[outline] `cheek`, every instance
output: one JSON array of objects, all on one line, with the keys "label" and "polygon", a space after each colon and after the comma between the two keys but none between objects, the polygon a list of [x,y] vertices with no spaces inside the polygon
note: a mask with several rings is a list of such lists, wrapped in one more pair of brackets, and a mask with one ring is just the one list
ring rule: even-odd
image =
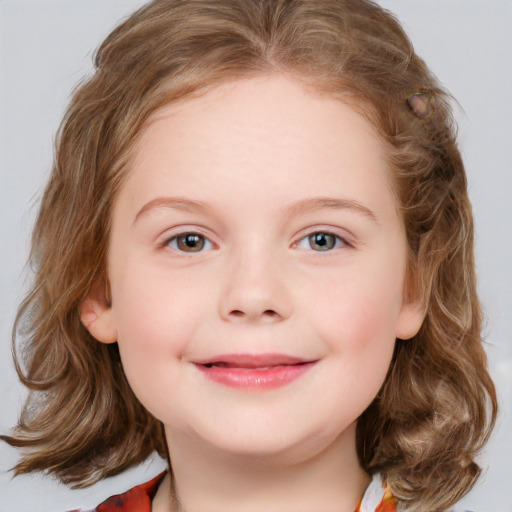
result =
[{"label": "cheek", "polygon": [[189,283],[181,283],[177,275],[172,279],[166,279],[164,274],[155,271],[137,272],[136,268],[145,268],[126,262],[121,271],[117,271],[113,280],[112,295],[113,312],[117,328],[119,348],[124,368],[129,380],[143,374],[148,378],[153,374],[156,378],[159,370],[181,358],[186,349],[187,341],[193,338],[197,324],[197,319],[201,312],[201,302],[197,288],[191,287]]},{"label": "cheek", "polygon": [[353,357],[354,367],[359,366],[359,370],[372,371],[385,375],[394,347],[396,321],[402,305],[402,290],[405,267],[404,262],[396,257],[391,251],[383,251],[374,259],[354,259],[353,264],[347,265],[316,282],[315,288],[311,288],[310,306],[306,310],[311,325],[315,326],[317,336],[327,344],[330,352],[346,357]]},{"label": "cheek", "polygon": [[323,414],[318,416],[330,418],[325,428],[335,433],[357,419],[372,402],[385,380],[392,358],[395,345],[394,324],[395,308],[386,303],[384,295],[372,288],[368,289],[358,281],[358,286],[350,286],[346,279],[344,287],[339,286],[328,293],[318,296],[307,313],[309,326],[313,326],[313,335],[316,340],[320,340],[325,356],[325,371],[319,384],[323,399],[313,395],[310,399]]},{"label": "cheek", "polygon": [[401,290],[394,282],[384,278],[368,276],[366,280],[359,278],[354,280],[349,275],[346,280],[332,281],[329,285],[330,290],[326,293],[317,294],[311,308],[314,315],[318,320],[314,323],[320,326],[324,325],[328,332],[350,332],[358,344],[371,341],[372,335],[388,332],[394,334],[394,326],[402,301]]},{"label": "cheek", "polygon": [[140,402],[157,418],[171,422],[170,411],[180,411],[184,405],[180,402],[180,395],[176,392],[186,379],[180,362],[187,347],[187,343],[194,335],[198,311],[191,308],[191,301],[187,300],[187,294],[176,292],[181,283],[156,278],[150,274],[140,275],[128,271],[128,266],[123,274],[117,274],[112,291],[113,312],[118,329],[118,343],[123,369],[130,386]]},{"label": "cheek", "polygon": [[360,290],[347,296],[336,297],[331,301],[325,303],[323,307],[316,307],[312,314],[316,317],[311,323],[317,326],[315,334],[326,343],[328,351],[333,355],[341,357],[346,361],[349,357],[353,369],[358,371],[384,373],[387,369],[387,365],[391,357],[395,342],[394,321],[395,313],[394,308],[388,309],[375,295],[365,294]]}]

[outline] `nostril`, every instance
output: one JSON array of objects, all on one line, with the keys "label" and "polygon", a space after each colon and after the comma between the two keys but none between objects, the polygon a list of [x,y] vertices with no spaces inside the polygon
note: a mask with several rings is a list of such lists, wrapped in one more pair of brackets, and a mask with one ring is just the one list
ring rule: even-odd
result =
[{"label": "nostril", "polygon": [[[269,310],[265,310],[261,313],[260,318],[273,319],[278,317],[279,315],[275,310],[267,309]],[[247,316],[246,312],[245,312],[241,310],[233,310],[228,314],[233,318],[244,318]],[[248,315],[251,316],[253,315]]]}]

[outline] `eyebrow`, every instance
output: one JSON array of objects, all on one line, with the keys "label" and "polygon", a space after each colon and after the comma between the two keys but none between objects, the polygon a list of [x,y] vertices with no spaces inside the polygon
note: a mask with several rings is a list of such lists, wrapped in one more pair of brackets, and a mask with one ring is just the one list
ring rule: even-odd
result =
[{"label": "eyebrow", "polygon": [[[315,197],[299,201],[289,206],[282,207],[282,211],[290,215],[306,213],[310,211],[329,209],[342,210],[349,210],[362,215],[379,224],[377,217],[374,212],[362,203],[356,200],[342,198],[320,197]],[[137,213],[134,220],[134,224],[142,217],[155,210],[162,209],[175,209],[188,212],[195,212],[210,213],[214,210],[208,203],[197,200],[193,200],[183,197],[157,197],[144,205]]]},{"label": "eyebrow", "polygon": [[155,210],[162,209],[175,209],[185,211],[187,212],[198,211],[206,213],[213,211],[209,204],[202,201],[193,200],[183,197],[157,197],[147,203],[140,209],[136,215],[133,223],[135,224],[140,218]]},{"label": "eyebrow", "polygon": [[344,210],[349,210],[362,215],[379,224],[377,217],[373,211],[365,205],[357,200],[342,198],[320,197],[315,197],[303,200],[293,204],[291,207],[287,208],[290,214],[299,214],[311,211],[327,209]]}]

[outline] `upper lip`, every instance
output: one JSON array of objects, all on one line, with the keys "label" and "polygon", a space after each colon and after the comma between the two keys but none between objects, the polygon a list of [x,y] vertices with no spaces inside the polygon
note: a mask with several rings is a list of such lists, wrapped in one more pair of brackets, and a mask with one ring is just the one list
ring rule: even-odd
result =
[{"label": "upper lip", "polygon": [[312,362],[314,361],[284,354],[268,354],[225,354],[219,355],[202,360],[195,361],[195,364],[207,366],[221,366],[225,367],[254,369],[257,368],[283,366],[287,366],[303,364]]}]

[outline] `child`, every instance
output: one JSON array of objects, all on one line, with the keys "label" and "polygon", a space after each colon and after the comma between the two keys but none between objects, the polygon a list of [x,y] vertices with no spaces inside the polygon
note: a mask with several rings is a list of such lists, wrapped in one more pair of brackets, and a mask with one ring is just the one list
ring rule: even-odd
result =
[{"label": "child", "polygon": [[[149,4],[115,30],[98,51],[96,74],[77,91],[61,128],[54,170],[44,196],[33,239],[34,285],[18,314],[30,327],[25,374],[18,366],[20,377],[33,393],[14,434],[3,439],[27,450],[16,472],[48,470],[70,485],[86,486],[144,460],[154,449],[169,460],[169,473],[125,495],[122,510],[242,511],[247,510],[446,510],[471,488],[480,472],[473,458],[488,437],[496,415],[496,400],[480,339],[481,316],[475,290],[472,221],[463,168],[455,142],[446,97],[392,16],[367,1],[160,1]],[[121,497],[97,509],[109,510]]]}]

